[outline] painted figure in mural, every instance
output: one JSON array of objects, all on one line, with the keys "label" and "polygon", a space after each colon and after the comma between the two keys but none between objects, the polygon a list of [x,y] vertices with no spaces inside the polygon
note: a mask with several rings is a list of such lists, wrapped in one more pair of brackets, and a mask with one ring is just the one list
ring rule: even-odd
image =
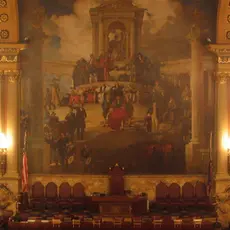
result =
[{"label": "painted figure in mural", "polygon": [[123,130],[124,128],[125,121],[126,121],[128,116],[126,110],[125,111],[125,106],[123,98],[121,96],[117,95],[111,106],[111,108],[110,112],[108,116],[108,119],[109,127],[113,129],[114,130]]},{"label": "painted figure in mural", "polygon": [[148,112],[145,118],[145,122],[146,130],[149,134],[150,133],[152,132],[152,115],[149,113]]},{"label": "painted figure in mural", "polygon": [[70,135],[71,140],[74,140],[74,135],[76,127],[75,121],[76,119],[76,112],[72,109],[74,108],[70,108],[70,110],[68,114],[66,115],[65,119],[67,123],[67,129]]},{"label": "painted figure in mural", "polygon": [[177,107],[176,104],[175,100],[171,95],[168,103],[168,107],[167,111],[164,115],[164,116],[163,120],[166,121],[171,122],[169,123],[174,123],[175,121],[175,112]]},{"label": "painted figure in mural", "polygon": [[135,64],[136,80],[138,82],[142,82],[144,77],[146,68],[146,64],[145,57],[140,53],[138,53],[135,60]]},{"label": "painted figure in mural", "polygon": [[84,134],[86,126],[86,121],[85,121],[87,117],[87,114],[84,108],[84,106],[82,103],[79,108],[78,106],[76,109],[76,124],[77,136],[78,140],[83,140],[84,138]]},{"label": "painted figure in mural", "polygon": [[51,103],[54,107],[55,110],[56,108],[56,107],[60,105],[60,89],[58,79],[54,78],[52,81],[51,88]]},{"label": "painted figure in mural", "polygon": [[151,125],[152,123],[151,131],[156,132],[158,131],[158,124],[159,124],[158,120],[159,114],[156,102],[153,102],[150,108],[148,109],[147,114],[150,114],[151,116],[151,122],[152,120]]},{"label": "painted figure in mural", "polygon": [[89,172],[91,168],[91,166],[92,150],[88,147],[89,146],[85,144],[83,148],[81,150],[81,158],[84,163],[84,172]]},{"label": "painted figure in mural", "polygon": [[52,133],[50,132],[49,132],[45,139],[46,143],[49,144],[50,148],[50,164],[51,166],[60,164],[59,156],[57,152],[57,142]]},{"label": "painted figure in mural", "polygon": [[184,117],[190,117],[191,103],[191,91],[189,85],[187,84],[182,92],[181,97],[184,110]]},{"label": "painted figure in mural", "polygon": [[89,83],[97,82],[97,75],[95,65],[96,60],[93,54],[91,54],[90,57],[88,64],[89,76]]},{"label": "painted figure in mural", "polygon": [[45,102],[45,107],[49,110],[55,109],[56,107],[52,102],[52,93],[50,89],[48,88],[46,89]]},{"label": "painted figure in mural", "polygon": [[66,166],[66,162],[67,150],[67,145],[69,141],[66,135],[67,134],[61,133],[59,139],[57,141],[57,149],[59,154],[60,160],[60,162],[63,167]]},{"label": "painted figure in mural", "polygon": [[108,36],[109,46],[108,51],[111,55],[111,58],[116,61],[120,61],[124,59],[125,57],[125,34],[122,30],[118,29],[113,29],[109,32]]},{"label": "painted figure in mural", "polygon": [[104,126],[106,126],[109,112],[111,105],[110,97],[109,94],[104,94],[104,99],[102,105],[103,114],[104,120]]},{"label": "painted figure in mural", "polygon": [[125,108],[127,115],[127,120],[128,126],[131,126],[132,121],[134,112],[134,107],[132,101],[133,100],[129,97],[125,97]]}]

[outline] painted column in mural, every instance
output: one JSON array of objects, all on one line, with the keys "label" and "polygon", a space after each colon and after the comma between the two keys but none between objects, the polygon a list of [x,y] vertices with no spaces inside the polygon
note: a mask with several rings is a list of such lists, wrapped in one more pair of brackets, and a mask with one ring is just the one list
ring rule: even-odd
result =
[{"label": "painted column in mural", "polygon": [[104,53],[104,31],[103,20],[101,16],[99,19],[99,55],[103,53]]},{"label": "painted column in mural", "polygon": [[135,39],[136,41],[136,36],[134,35],[136,35],[135,20],[133,19],[131,23],[131,27],[130,38],[130,55],[132,58],[135,54],[135,46],[136,42]]},{"label": "painted column in mural", "polygon": [[195,144],[199,144],[200,142],[200,138],[201,126],[200,128],[201,122],[201,103],[200,99],[201,95],[201,88],[203,85],[203,72],[201,67],[203,66],[201,65],[202,61],[201,48],[200,42],[197,38],[193,38],[191,42],[192,69],[191,70],[191,92],[192,98],[191,96],[192,104],[191,102],[192,108],[192,138],[191,142]]},{"label": "painted column in mural", "polygon": [[217,154],[218,152],[217,159],[217,174],[219,177],[226,176],[228,175],[227,150],[226,141],[228,141],[228,83],[227,78],[228,77],[219,75],[218,78],[216,85],[217,83]]},{"label": "painted column in mural", "polygon": [[45,12],[43,7],[41,7],[39,0],[24,0],[20,8],[21,14],[21,20],[24,25],[21,31],[21,35],[30,37],[31,39],[28,50],[23,54],[22,59],[26,58],[25,59],[27,63],[23,67],[23,77],[27,78],[31,81],[30,87],[31,97],[28,101],[28,111],[30,118],[30,131],[28,139],[29,150],[28,151],[28,157],[30,172],[42,172],[43,168],[43,152],[44,144],[43,121],[43,86],[42,63],[42,53],[43,37],[44,35],[42,29],[43,21]]},{"label": "painted column in mural", "polygon": [[6,104],[7,124],[7,128],[6,132],[9,137],[10,145],[9,143],[7,158],[8,163],[7,166],[7,176],[17,177],[18,175],[18,161],[19,147],[18,143],[20,143],[19,140],[19,119],[20,115],[19,104],[19,97],[16,95],[20,95],[19,92],[20,70],[7,70],[3,72],[6,82],[7,80],[6,96],[7,106]]}]

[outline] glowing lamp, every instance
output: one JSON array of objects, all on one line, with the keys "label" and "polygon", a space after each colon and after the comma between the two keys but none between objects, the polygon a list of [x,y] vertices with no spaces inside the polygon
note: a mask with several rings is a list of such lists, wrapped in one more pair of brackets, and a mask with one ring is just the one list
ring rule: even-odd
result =
[{"label": "glowing lamp", "polygon": [[3,177],[6,173],[7,167],[7,152],[9,145],[9,139],[5,134],[1,133],[0,134],[0,170]]}]

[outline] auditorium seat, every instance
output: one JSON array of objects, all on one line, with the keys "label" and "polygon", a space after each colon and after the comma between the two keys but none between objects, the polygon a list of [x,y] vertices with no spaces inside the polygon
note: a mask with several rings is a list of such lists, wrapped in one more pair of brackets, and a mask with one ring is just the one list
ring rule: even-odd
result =
[{"label": "auditorium seat", "polygon": [[207,191],[206,186],[204,183],[198,181],[195,186],[195,194],[197,205],[200,207],[209,207],[211,206],[209,198],[207,195]]},{"label": "auditorium seat", "polygon": [[44,189],[44,184],[43,186],[41,182],[35,182],[32,186],[31,197],[30,202],[32,210],[33,209],[39,210],[43,210],[45,206],[45,202]]},{"label": "auditorium seat", "polygon": [[59,197],[58,204],[60,209],[70,209],[71,205],[71,187],[68,182],[64,182],[60,185],[59,190]]},{"label": "auditorium seat", "polygon": [[169,187],[169,200],[171,205],[178,207],[181,205],[180,187],[177,183],[172,183]]},{"label": "auditorium seat", "polygon": [[85,202],[85,191],[84,187],[81,183],[77,183],[73,186],[72,201],[72,209],[76,212],[82,211],[84,210]]},{"label": "auditorium seat", "polygon": [[194,191],[194,187],[191,183],[187,182],[182,186],[182,197],[183,205],[186,206],[192,206],[196,204],[195,194]]},{"label": "auditorium seat", "polygon": [[156,203],[164,206],[168,206],[169,202],[168,197],[168,191],[169,193],[168,187],[165,183],[161,182],[158,185],[157,183],[156,190]]},{"label": "auditorium seat", "polygon": [[58,203],[58,194],[57,185],[55,183],[51,182],[47,184],[45,190],[46,206],[47,209],[53,210],[57,209]]}]

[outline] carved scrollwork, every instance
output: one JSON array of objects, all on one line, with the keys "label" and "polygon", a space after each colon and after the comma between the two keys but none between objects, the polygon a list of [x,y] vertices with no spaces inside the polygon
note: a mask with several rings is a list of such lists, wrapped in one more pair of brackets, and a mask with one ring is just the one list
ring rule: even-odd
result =
[{"label": "carved scrollwork", "polygon": [[7,22],[9,18],[9,16],[7,14],[3,13],[4,14],[0,14],[0,22]]}]

